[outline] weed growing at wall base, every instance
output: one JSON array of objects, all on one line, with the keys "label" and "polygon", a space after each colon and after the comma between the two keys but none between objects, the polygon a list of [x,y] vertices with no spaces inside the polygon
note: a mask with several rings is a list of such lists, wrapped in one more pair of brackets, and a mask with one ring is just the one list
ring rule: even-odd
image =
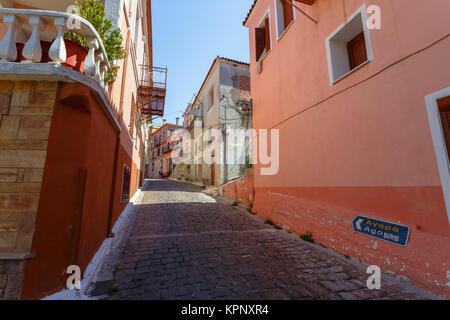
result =
[{"label": "weed growing at wall base", "polygon": [[314,243],[313,234],[311,232],[307,231],[307,232],[301,235],[300,234],[300,239],[301,239],[308,242]]}]

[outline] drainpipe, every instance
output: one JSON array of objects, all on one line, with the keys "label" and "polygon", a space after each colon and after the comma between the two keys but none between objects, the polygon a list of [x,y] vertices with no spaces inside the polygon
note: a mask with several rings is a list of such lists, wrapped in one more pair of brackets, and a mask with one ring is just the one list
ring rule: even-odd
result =
[{"label": "drainpipe", "polygon": [[110,195],[110,200],[108,216],[107,228],[106,233],[108,238],[112,238],[114,237],[114,233],[112,231],[112,222],[113,216],[115,188],[116,184],[117,176],[118,172],[117,171],[118,167],[119,155],[119,151],[121,143],[120,133],[119,131],[116,135],[116,143],[114,159],[113,172],[111,188]]}]

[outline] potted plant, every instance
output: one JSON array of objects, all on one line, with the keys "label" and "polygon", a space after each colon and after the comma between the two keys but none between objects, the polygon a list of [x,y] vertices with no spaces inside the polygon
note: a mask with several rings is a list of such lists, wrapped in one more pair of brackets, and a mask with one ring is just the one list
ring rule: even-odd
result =
[{"label": "potted plant", "polygon": [[[74,4],[75,6],[73,13],[78,15],[90,22],[97,31],[103,43],[107,56],[108,60],[111,64],[112,70],[105,75],[105,81],[110,82],[115,81],[119,67],[113,64],[113,61],[124,59],[127,55],[125,50],[122,45],[123,38],[119,27],[113,28],[111,21],[105,18],[104,4],[99,3],[99,0],[84,0],[81,6],[76,0]],[[69,41],[69,46],[75,50],[79,50],[73,45],[76,44],[88,51],[88,47],[86,39],[82,36],[73,31],[69,31],[66,35],[66,47]]]},{"label": "potted plant", "polygon": [[[122,36],[119,28],[112,28],[112,24],[109,20],[105,18],[104,5],[97,0],[84,0],[81,6],[77,1],[74,3],[75,7],[73,13],[78,15],[89,21],[97,31],[100,36],[106,51],[107,57],[113,69],[105,75],[105,81],[110,82],[115,81],[119,67],[114,65],[112,61],[123,59],[127,56],[126,52],[122,45]],[[83,72],[83,64],[88,54],[88,47],[86,39],[74,31],[69,31],[65,36],[65,43],[67,55],[67,59],[62,65],[71,69]],[[52,42],[45,41],[41,41],[42,53],[41,63],[45,63],[51,60],[48,55]],[[16,63],[27,59],[22,54],[25,44],[21,43],[16,43],[17,51],[17,56]]]}]

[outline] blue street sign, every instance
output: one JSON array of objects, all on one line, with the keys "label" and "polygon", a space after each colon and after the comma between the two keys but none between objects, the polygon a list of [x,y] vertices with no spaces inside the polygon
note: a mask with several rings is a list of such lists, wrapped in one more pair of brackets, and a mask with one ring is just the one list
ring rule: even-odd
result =
[{"label": "blue street sign", "polygon": [[410,231],[409,227],[380,220],[370,218],[362,216],[357,216],[352,222],[354,231],[362,234],[382,240],[388,242],[401,246],[406,246],[408,242]]}]

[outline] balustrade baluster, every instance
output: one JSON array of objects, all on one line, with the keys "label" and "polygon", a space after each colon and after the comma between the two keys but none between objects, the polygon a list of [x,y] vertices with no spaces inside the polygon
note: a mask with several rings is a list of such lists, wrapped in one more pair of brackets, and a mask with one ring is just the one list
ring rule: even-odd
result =
[{"label": "balustrade baluster", "polygon": [[5,36],[0,43],[0,58],[5,61],[15,61],[17,58],[17,52],[16,41],[15,39],[17,30],[20,24],[19,20],[15,16],[9,15],[3,16],[3,22],[8,28],[7,32]]},{"label": "balustrade baluster", "polygon": [[49,56],[51,60],[55,62],[60,64],[65,62],[67,58],[67,54],[66,47],[64,39],[64,35],[67,31],[66,22],[67,20],[64,18],[54,18],[54,24],[58,31],[55,39],[49,50]]},{"label": "balustrade baluster", "polygon": [[44,27],[41,18],[37,16],[31,16],[29,19],[29,23],[32,27],[32,33],[29,39],[25,45],[22,55],[30,62],[40,62],[42,58],[42,49],[40,39],[40,33]]}]

